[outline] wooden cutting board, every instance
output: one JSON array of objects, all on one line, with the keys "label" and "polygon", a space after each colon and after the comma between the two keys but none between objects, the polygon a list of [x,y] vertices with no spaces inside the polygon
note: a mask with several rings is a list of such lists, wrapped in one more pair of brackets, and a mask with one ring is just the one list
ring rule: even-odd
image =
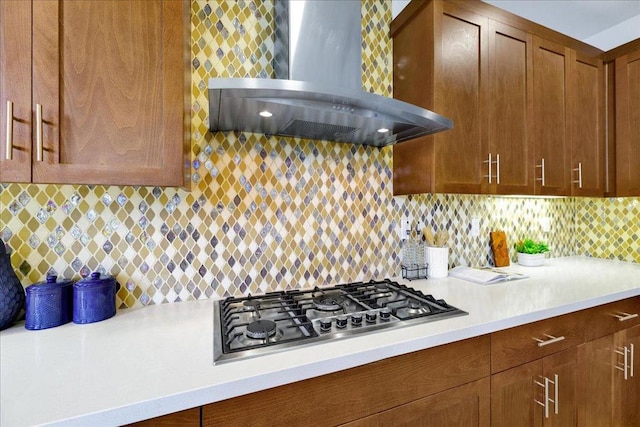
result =
[{"label": "wooden cutting board", "polygon": [[490,233],[491,246],[493,253],[494,259],[494,263],[496,267],[504,267],[510,265],[509,252],[507,244],[507,240],[506,235],[504,231],[494,231]]}]

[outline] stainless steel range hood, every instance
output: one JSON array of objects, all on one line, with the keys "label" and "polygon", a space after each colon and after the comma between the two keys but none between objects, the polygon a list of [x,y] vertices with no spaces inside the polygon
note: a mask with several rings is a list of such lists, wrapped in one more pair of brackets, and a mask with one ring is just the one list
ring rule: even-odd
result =
[{"label": "stainless steel range hood", "polygon": [[211,131],[241,131],[369,145],[381,147],[450,129],[454,126],[450,120],[430,111],[401,101],[362,91],[361,36],[361,2],[352,0],[322,0],[296,1],[275,0],[275,21],[274,68],[276,79],[254,78],[213,78],[209,80],[209,126]]}]

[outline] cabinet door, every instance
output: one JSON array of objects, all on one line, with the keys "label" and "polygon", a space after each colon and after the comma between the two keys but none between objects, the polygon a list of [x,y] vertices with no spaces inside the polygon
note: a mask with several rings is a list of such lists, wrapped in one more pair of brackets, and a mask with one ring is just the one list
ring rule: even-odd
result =
[{"label": "cabinet door", "polygon": [[492,177],[489,192],[501,194],[534,194],[533,99],[533,35],[490,19],[489,24],[489,83],[490,101],[488,105],[489,113],[489,151],[492,163],[489,170],[488,162],[485,174],[491,173]]},{"label": "cabinet door", "polygon": [[489,407],[490,391],[490,384],[489,377],[472,383],[460,386],[395,408],[378,414],[378,426],[458,426],[462,427],[473,426],[488,426],[490,421]]},{"label": "cabinet door", "polygon": [[537,400],[542,401],[543,397],[539,387],[534,383],[534,379],[539,379],[542,375],[542,360],[538,360],[492,375],[491,380],[491,426],[496,427],[529,426],[534,427],[542,426],[543,418],[543,412],[539,405],[534,402]]},{"label": "cabinet door", "polygon": [[27,1],[0,1],[0,8],[0,159],[0,182],[31,182],[31,177],[31,100],[31,3]]},{"label": "cabinet door", "polygon": [[614,354],[613,333],[601,338],[586,342],[584,346],[584,361],[582,367],[584,386],[584,400],[579,417],[579,424],[588,427],[605,427],[613,425],[612,413],[613,374]]},{"label": "cabinet door", "polygon": [[615,63],[616,125],[616,195],[621,196],[640,196],[640,132],[637,131],[640,127],[640,50],[615,59]]},{"label": "cabinet door", "polygon": [[548,402],[549,409],[548,412],[549,416],[544,418],[544,426],[573,426],[577,425],[578,413],[582,400],[579,377],[580,371],[579,366],[580,354],[583,350],[583,346],[578,346],[544,358],[543,361],[543,376],[553,381],[553,384],[549,382],[549,395],[553,396]]},{"label": "cabinet door", "polygon": [[[614,372],[614,425],[619,426],[640,426],[640,354],[640,326],[636,326],[616,333],[614,337],[614,345],[617,352],[628,348],[627,362],[628,366],[626,379],[623,371],[617,368]],[[615,355],[615,366],[618,368],[623,368],[624,356],[617,353]]]},{"label": "cabinet door", "polygon": [[486,120],[488,65],[487,33],[488,19],[448,4],[436,3],[443,8],[442,14],[436,14],[435,68],[434,72],[435,92],[435,111],[454,121],[454,129],[435,135],[434,149],[435,191],[439,193],[464,193],[479,194],[482,190],[485,172],[485,167],[483,163],[488,153],[486,133]]},{"label": "cabinet door", "polygon": [[603,197],[605,192],[605,87],[604,66],[602,60],[598,58],[590,58],[572,50],[571,55],[571,86],[569,104],[570,113],[571,163],[571,187],[573,195]]},{"label": "cabinet door", "polygon": [[570,195],[570,157],[566,108],[568,97],[568,78],[570,66],[570,49],[555,43],[534,36],[534,95],[536,180],[535,189],[536,194],[545,195]]},{"label": "cabinet door", "polygon": [[62,1],[33,0],[33,105],[42,105],[42,124],[36,123],[36,128],[42,126],[43,140],[42,161],[37,161],[38,149],[33,156],[33,182],[146,185],[182,185],[184,94],[184,8],[189,5],[179,0],[165,1]]},{"label": "cabinet door", "polygon": [[[434,61],[434,3],[429,3],[422,6],[418,12],[398,31],[393,34],[393,97],[398,99],[435,111],[433,83]],[[434,192],[434,135],[403,142],[393,146],[393,195],[402,195]]]}]

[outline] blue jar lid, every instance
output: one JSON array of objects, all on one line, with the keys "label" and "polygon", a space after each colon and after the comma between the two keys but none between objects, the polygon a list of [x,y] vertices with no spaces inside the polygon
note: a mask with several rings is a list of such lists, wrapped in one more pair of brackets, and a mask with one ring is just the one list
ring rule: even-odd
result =
[{"label": "blue jar lid", "polygon": [[44,292],[48,292],[60,290],[73,284],[73,280],[71,279],[62,278],[58,279],[58,277],[54,275],[48,275],[45,281],[36,283],[27,287],[25,290],[27,294]]},{"label": "blue jar lid", "polygon": [[79,288],[91,287],[98,286],[115,286],[116,282],[114,277],[110,275],[104,275],[97,271],[90,274],[90,275],[80,280],[74,284],[74,287]]}]

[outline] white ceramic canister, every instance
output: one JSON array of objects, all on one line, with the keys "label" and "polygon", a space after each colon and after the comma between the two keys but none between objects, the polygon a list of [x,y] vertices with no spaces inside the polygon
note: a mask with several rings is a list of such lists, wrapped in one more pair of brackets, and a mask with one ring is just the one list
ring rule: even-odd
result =
[{"label": "white ceramic canister", "polygon": [[449,247],[436,247],[428,246],[426,249],[426,261],[428,265],[428,278],[444,278],[448,276],[448,259]]}]

